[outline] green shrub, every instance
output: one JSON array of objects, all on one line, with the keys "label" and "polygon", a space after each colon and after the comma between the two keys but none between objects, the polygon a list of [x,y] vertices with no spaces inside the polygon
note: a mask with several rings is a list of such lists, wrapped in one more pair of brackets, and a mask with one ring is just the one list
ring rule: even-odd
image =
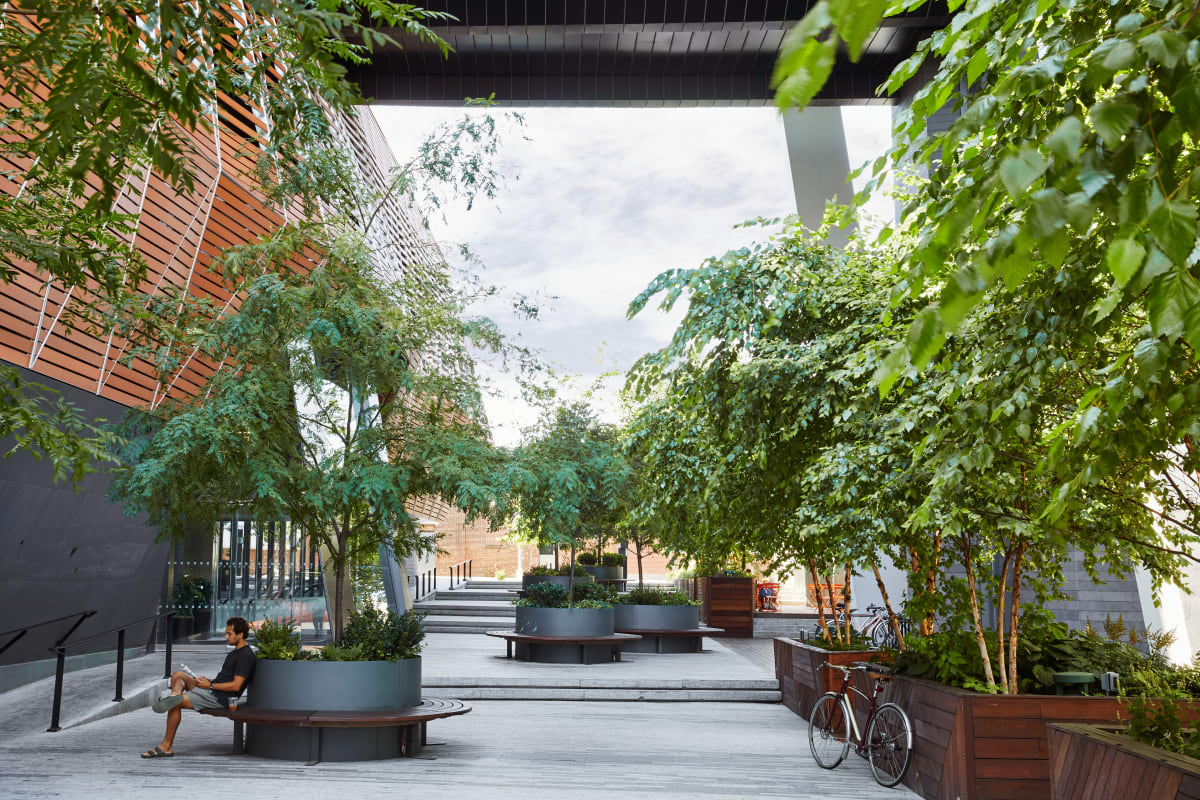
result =
[{"label": "green shrub", "polygon": [[539,582],[526,587],[522,597],[514,603],[520,607],[560,608],[567,606],[567,588],[557,583],[545,582]]},{"label": "green shrub", "polygon": [[212,585],[210,581],[204,578],[185,575],[174,585],[173,604],[176,611],[176,617],[180,619],[193,619],[195,611],[209,609],[211,604],[211,593]]},{"label": "green shrub", "polygon": [[569,606],[570,608],[583,609],[607,609],[612,607],[609,603],[598,600],[582,600],[584,601],[579,601]]},{"label": "green shrub", "polygon": [[601,558],[601,564],[606,567],[620,567],[625,565],[627,561],[625,554],[615,553],[604,553]]},{"label": "green shrub", "polygon": [[585,551],[577,554],[575,561],[582,566],[595,566],[597,562],[597,559],[595,554],[589,551]]},{"label": "green shrub", "polygon": [[574,597],[577,603],[585,601],[597,601],[608,605],[615,601],[617,593],[606,584],[594,582],[580,583],[574,587]]},{"label": "green shrub", "polygon": [[526,575],[541,576],[552,576],[560,574],[557,568],[550,566],[539,566],[541,565],[528,568],[525,573]]},{"label": "green shrub", "polygon": [[325,661],[363,661],[372,659],[366,658],[363,649],[359,646],[350,646],[340,645],[336,643],[330,643],[323,648],[320,652],[320,660]]},{"label": "green shrub", "polygon": [[589,573],[584,570],[581,565],[563,564],[557,571],[557,575],[562,576],[569,576],[573,574],[577,577],[590,577]]},{"label": "green shrub", "polygon": [[667,590],[640,586],[632,589],[626,594],[619,598],[617,602],[632,605],[664,605],[669,606],[700,605],[695,603],[684,593],[672,590]]},{"label": "green shrub", "polygon": [[417,657],[423,646],[425,633],[421,623],[425,615],[411,610],[400,616],[390,611],[385,614],[372,606],[360,610],[352,611],[342,637],[342,648],[359,648],[362,655],[361,660],[369,661],[376,660],[393,661]]},{"label": "green shrub", "polygon": [[295,619],[289,618],[275,620],[265,618],[254,635],[258,658],[290,661],[302,658],[301,639]]}]

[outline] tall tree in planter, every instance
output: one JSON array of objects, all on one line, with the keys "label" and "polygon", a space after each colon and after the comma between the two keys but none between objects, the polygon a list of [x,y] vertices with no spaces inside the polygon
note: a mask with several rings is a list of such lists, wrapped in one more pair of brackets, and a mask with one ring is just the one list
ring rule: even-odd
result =
[{"label": "tall tree in planter", "polygon": [[[573,563],[576,548],[581,542],[612,534],[624,514],[631,469],[621,451],[616,426],[600,422],[591,408],[584,401],[548,406],[537,424],[526,433],[525,440],[513,453],[504,474],[503,490],[524,532],[539,543],[570,547]],[[573,602],[573,573],[569,585],[569,596]]]},{"label": "tall tree in planter", "polygon": [[[447,47],[424,23],[448,16],[388,0],[338,3],[277,0],[162,2],[155,0],[98,0],[81,4],[32,0],[0,6],[0,93],[6,97],[0,154],[15,170],[6,174],[10,188],[0,194],[0,292],[25,273],[54,282],[69,294],[60,324],[107,333],[124,310],[136,308],[147,266],[134,245],[138,215],[127,213],[130,183],[139,184],[151,171],[182,197],[203,194],[193,173],[193,146],[185,132],[212,122],[221,94],[251,100],[269,123],[258,139],[260,164],[278,170],[330,135],[326,108],[350,112],[362,98],[345,77],[344,61],[362,62],[374,47],[394,41],[376,26],[400,28]],[[15,451],[27,451],[50,462],[56,479],[78,480],[112,455],[110,433],[87,422],[82,413],[51,389],[25,381],[16,370],[0,365],[0,438],[13,437]]]},{"label": "tall tree in planter", "polygon": [[[474,516],[503,503],[489,481],[501,468],[501,456],[489,443],[471,353],[505,347],[491,322],[464,318],[464,299],[450,283],[444,264],[407,265],[400,274],[383,274],[372,252],[381,239],[369,236],[381,203],[414,190],[414,174],[448,168],[467,189],[487,186],[488,163],[470,148],[436,149],[435,164],[427,147],[416,161],[395,173],[389,189],[372,193],[355,180],[345,155],[335,150],[314,151],[279,193],[304,188],[302,199],[324,201],[324,220],[291,222],[264,241],[224,252],[219,268],[246,281],[245,297],[235,313],[224,314],[206,299],[168,298],[185,309],[166,346],[156,350],[159,367],[169,376],[185,358],[201,357],[219,366],[194,399],[170,402],[131,416],[129,464],[112,484],[112,497],[126,501],[126,513],[146,512],[163,537],[179,537],[211,527],[233,505],[257,520],[286,516],[325,548],[335,574],[334,633],[339,638],[351,609],[344,607],[348,563],[382,544],[402,556],[429,548],[407,511],[410,501],[423,496],[442,497]],[[307,258],[311,270],[296,269]]]}]

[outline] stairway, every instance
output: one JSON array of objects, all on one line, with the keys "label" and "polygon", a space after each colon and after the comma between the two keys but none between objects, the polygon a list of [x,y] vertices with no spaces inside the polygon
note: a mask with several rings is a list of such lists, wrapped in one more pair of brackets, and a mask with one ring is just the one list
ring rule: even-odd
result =
[{"label": "stairway", "polygon": [[483,633],[494,630],[513,630],[515,625],[515,608],[511,602],[517,598],[516,590],[521,588],[520,580],[469,579],[466,583],[449,590],[439,590],[414,603],[414,608],[427,615],[424,624],[425,631],[431,633]]}]

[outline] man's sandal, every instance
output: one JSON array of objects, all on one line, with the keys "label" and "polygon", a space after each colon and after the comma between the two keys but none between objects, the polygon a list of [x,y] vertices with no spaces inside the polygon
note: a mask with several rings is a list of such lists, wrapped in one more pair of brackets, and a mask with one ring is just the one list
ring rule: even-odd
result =
[{"label": "man's sandal", "polygon": [[183,700],[182,694],[177,695],[173,694],[159,698],[152,707],[155,712],[164,713],[169,711],[182,704]]},{"label": "man's sandal", "polygon": [[145,759],[164,758],[173,757],[173,752],[164,752],[159,745],[152,749],[152,750],[141,753],[141,758]]}]

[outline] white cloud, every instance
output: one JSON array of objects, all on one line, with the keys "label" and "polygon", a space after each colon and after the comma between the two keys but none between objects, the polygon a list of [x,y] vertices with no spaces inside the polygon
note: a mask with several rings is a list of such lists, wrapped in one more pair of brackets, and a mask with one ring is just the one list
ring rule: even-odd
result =
[{"label": "white cloud", "polygon": [[[678,319],[648,308],[631,321],[624,318],[629,302],[665,269],[695,267],[705,258],[761,239],[764,232],[731,227],[754,216],[775,217],[795,211],[782,123],[771,108],[698,108],[694,109],[533,109],[524,111],[527,141],[514,134],[502,145],[502,162],[520,178],[506,186],[496,208],[479,203],[474,210],[447,208],[445,222],[433,220],[434,234],[444,241],[468,241],[485,264],[484,280],[511,292],[554,294],[538,323],[501,323],[566,371],[593,376],[612,368],[624,371],[642,354],[665,345]],[[437,125],[471,112],[455,109],[380,106],[372,109],[401,162]],[[511,443],[532,414],[517,401],[498,393],[486,403],[498,442]],[[853,164],[877,150],[875,125],[863,116],[846,125]],[[602,399],[608,416],[617,414],[614,387]]]}]

